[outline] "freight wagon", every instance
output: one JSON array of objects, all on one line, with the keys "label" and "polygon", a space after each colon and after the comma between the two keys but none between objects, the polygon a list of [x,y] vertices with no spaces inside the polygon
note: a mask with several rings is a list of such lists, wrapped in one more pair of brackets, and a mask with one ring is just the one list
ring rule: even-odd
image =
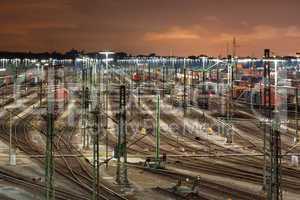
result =
[{"label": "freight wagon", "polygon": [[[243,93],[241,97],[245,99],[246,103],[251,104],[254,106],[264,106],[264,105],[268,106],[270,102],[272,107],[276,106],[280,106],[284,104],[289,104],[291,103],[293,98],[292,99],[293,94],[292,90],[294,90],[293,87],[282,86],[278,86],[277,88],[276,97],[275,96],[275,88],[273,84],[270,89],[270,95],[269,93],[269,89],[267,88],[265,89],[263,84],[259,84],[261,85],[256,85],[256,87],[248,90]],[[266,92],[266,98],[264,95]]]},{"label": "freight wagon", "polygon": [[69,92],[66,88],[62,87],[58,87],[60,88],[56,88],[53,92],[54,92],[54,118],[56,119],[65,109],[69,101]]}]

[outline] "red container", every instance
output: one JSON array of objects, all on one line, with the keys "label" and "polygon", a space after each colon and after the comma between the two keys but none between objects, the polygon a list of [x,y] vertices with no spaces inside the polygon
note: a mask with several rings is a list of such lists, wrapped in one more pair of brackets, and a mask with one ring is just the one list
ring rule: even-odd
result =
[{"label": "red container", "polygon": [[266,100],[265,101],[264,94],[264,87],[265,86],[261,85],[260,91],[257,91],[259,94],[261,90],[261,104],[264,105],[269,105],[269,98],[271,102],[271,106],[280,105],[282,102],[282,98],[283,98],[285,97],[281,97],[278,93],[277,96],[276,101],[275,98],[275,91],[274,86],[271,86],[271,94],[266,96]]},{"label": "red container", "polygon": [[58,102],[64,102],[64,103],[68,102],[69,98],[69,91],[65,88],[57,88],[56,90],[55,101]]},{"label": "red container", "polygon": [[133,72],[132,79],[134,81],[140,81],[141,79],[140,75],[139,74],[135,72],[134,74]]}]

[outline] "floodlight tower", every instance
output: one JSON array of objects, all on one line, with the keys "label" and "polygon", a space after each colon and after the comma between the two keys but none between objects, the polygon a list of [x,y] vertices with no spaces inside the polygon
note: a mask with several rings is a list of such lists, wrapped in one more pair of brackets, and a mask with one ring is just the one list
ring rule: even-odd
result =
[{"label": "floodlight tower", "polygon": [[106,69],[107,71],[108,69],[108,62],[113,60],[111,59],[109,59],[109,55],[116,54],[114,52],[108,51],[102,51],[104,52],[99,52],[99,54],[104,55],[105,55],[105,60],[104,58]]},{"label": "floodlight tower", "polygon": [[[108,112],[108,92],[109,86],[108,88],[109,83],[109,79],[110,78],[106,77],[106,83],[105,100],[105,106],[104,104],[105,113],[106,117],[105,118],[104,128],[106,129],[105,133],[106,153],[106,161],[108,160],[108,136],[107,132],[108,126],[108,120],[107,116]],[[109,55],[113,55],[114,53],[115,52],[107,51],[101,51],[103,52],[99,52],[99,54],[104,55],[105,55],[105,60],[104,58],[106,71],[106,76],[108,76],[108,67],[109,61],[111,61],[114,59],[109,59]],[[101,92],[104,90],[103,85],[104,85],[103,72],[102,67],[101,69],[101,76],[102,84],[100,84],[101,89],[100,90],[100,99],[101,97]],[[106,162],[106,166],[107,168],[108,166],[108,162]]]}]

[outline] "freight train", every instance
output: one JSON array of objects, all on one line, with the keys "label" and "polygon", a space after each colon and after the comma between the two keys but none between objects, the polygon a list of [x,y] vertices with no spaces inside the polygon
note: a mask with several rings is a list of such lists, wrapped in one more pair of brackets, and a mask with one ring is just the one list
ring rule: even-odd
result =
[{"label": "freight train", "polygon": [[[243,100],[245,103],[250,104],[255,107],[262,106],[266,105],[267,107],[271,102],[271,107],[280,106],[286,107],[288,109],[292,109],[295,107],[296,101],[296,87],[286,86],[277,86],[277,91],[275,96],[275,88],[273,84],[270,88],[270,95],[269,93],[269,89],[265,88],[263,84],[258,84],[253,88],[248,88],[244,90],[245,91],[239,93],[237,92],[233,93],[235,94],[234,98],[236,99]],[[266,97],[264,94],[266,91]]]},{"label": "freight train", "polygon": [[[34,85],[37,84],[37,77],[34,76],[32,72],[27,72],[26,74],[22,74],[18,75],[18,83],[25,83],[30,85]],[[15,76],[11,75],[5,75],[1,77],[0,78],[0,87],[4,87],[10,85],[12,85],[14,81]]]}]

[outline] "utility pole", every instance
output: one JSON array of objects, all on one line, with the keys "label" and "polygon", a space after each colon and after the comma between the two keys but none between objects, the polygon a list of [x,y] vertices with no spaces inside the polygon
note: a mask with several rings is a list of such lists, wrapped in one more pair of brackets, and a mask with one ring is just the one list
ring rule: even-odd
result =
[{"label": "utility pole", "polygon": [[[274,102],[275,109],[274,110],[274,119],[272,119],[272,108],[271,95],[272,97],[271,88],[271,79],[270,75],[271,71],[269,61],[267,61],[265,65],[264,75],[267,75],[268,83],[268,111],[269,131],[265,130],[264,145],[264,157],[265,161],[264,172],[264,185],[263,189],[267,192],[267,200],[282,200],[281,181],[281,146],[280,127],[280,123],[279,114],[277,106],[277,102]],[[270,50],[265,48],[265,59],[270,59]],[[266,100],[266,93],[264,98]],[[265,82],[266,84],[266,79]]]},{"label": "utility pole", "polygon": [[[174,58],[172,63],[173,65],[174,71],[174,75],[175,83],[178,81],[176,81],[178,70],[177,65],[176,60],[177,62],[176,58]],[[180,59],[179,62],[180,64]]]},{"label": "utility pole", "polygon": [[127,141],[126,134],[127,130],[126,121],[126,90],[125,85],[121,85],[120,88],[120,96],[119,109],[119,113],[118,117],[119,117],[118,129],[118,133],[117,154],[117,175],[116,182],[121,185],[125,186],[125,187],[129,185],[129,183],[127,173]]},{"label": "utility pole", "polygon": [[27,75],[26,77],[27,73],[27,68],[25,64],[21,61],[21,65],[23,65],[24,69],[24,74],[25,78],[24,79],[25,89],[25,93],[27,93],[27,88],[28,90],[27,85]]},{"label": "utility pole", "polygon": [[88,109],[87,97],[88,93],[86,85],[87,79],[86,68],[84,63],[83,62],[82,71],[82,118],[81,116],[82,122],[82,127],[81,127],[83,131],[83,148],[84,150],[87,146],[88,141],[86,141],[86,135],[87,135],[86,131],[86,127],[87,119],[86,120],[87,114],[87,107]]},{"label": "utility pole", "polygon": [[45,179],[46,185],[46,199],[49,200],[53,200],[55,199],[54,192],[53,181],[54,181],[53,177],[54,171],[53,153],[53,149],[54,127],[54,122],[53,115],[52,110],[51,112],[53,106],[52,103],[48,103],[47,120],[47,128],[46,155],[46,175]]},{"label": "utility pole", "polygon": [[99,178],[100,180],[99,169],[100,164],[99,159],[99,136],[101,129],[101,122],[99,114],[99,109],[97,106],[94,111],[92,113],[93,117],[93,121],[94,121],[92,129],[93,133],[93,192],[92,199],[94,200],[98,199],[99,192]]},{"label": "utility pole", "polygon": [[163,63],[163,67],[162,71],[163,75],[162,78],[163,86],[162,91],[162,95],[164,98],[165,90],[165,63]]},{"label": "utility pole", "polygon": [[42,105],[42,99],[43,85],[43,80],[41,79],[39,79],[39,87],[40,85],[39,89],[40,87],[39,96],[39,104],[41,108]]},{"label": "utility pole", "polygon": [[[275,60],[275,67],[276,71],[275,78],[275,83],[274,92],[275,98],[274,107],[275,105],[274,112],[274,118],[271,122],[270,141],[270,157],[271,163],[270,172],[271,176],[270,177],[268,195],[268,199],[273,200],[281,200],[282,198],[281,183],[281,147],[280,126],[280,118],[278,110],[278,102],[276,101],[277,73],[277,63]],[[272,110],[271,103],[271,91],[270,66],[268,70],[269,84],[269,107],[270,105],[269,111],[271,115]]]},{"label": "utility pole", "polygon": [[[55,95],[52,93],[51,88],[51,84],[48,84],[48,93],[47,102],[48,102],[46,119],[47,121],[47,127],[46,144],[46,148],[45,173],[46,193],[46,199],[49,200],[53,200],[55,199],[53,182],[54,182],[53,176],[54,172],[53,147],[54,146],[53,142],[54,136],[54,109]],[[48,75],[49,76],[49,72],[54,70],[52,68],[56,69],[54,68],[51,63],[48,69]],[[55,80],[54,81],[54,87],[55,89],[56,80]],[[48,81],[48,82],[52,80],[48,77]],[[55,79],[55,73],[54,71],[54,79]]]},{"label": "utility pole", "polygon": [[298,93],[298,89],[296,86],[295,93],[296,102],[295,109],[295,113],[296,127],[296,134],[295,132],[296,136],[296,142],[299,142],[299,138],[298,129],[299,126],[298,121],[298,110],[299,110],[298,106],[299,102]]},{"label": "utility pole", "polygon": [[[107,118],[108,112],[108,107],[109,95],[108,97],[109,93],[109,79],[107,74],[106,78],[106,82],[105,99],[105,111],[106,115],[105,120],[105,131],[106,129],[105,138],[105,146],[106,150],[105,152],[106,156],[106,160],[108,161],[108,116]],[[107,161],[106,164],[106,168],[108,168],[108,163]],[[108,73],[108,71],[106,72]]]},{"label": "utility pole", "polygon": [[[267,183],[268,178],[267,165],[267,152],[268,154],[267,147],[267,122],[268,124],[267,120],[264,120],[264,159],[263,178],[263,190],[266,191],[267,191],[268,186]],[[265,119],[267,117],[268,121],[267,103],[267,69],[269,66],[269,62],[265,62],[264,65],[264,76],[263,80],[264,84],[263,93],[263,101],[264,115]],[[269,58],[270,51],[266,49],[265,48],[264,54],[264,58],[267,59]]]},{"label": "utility pole", "polygon": [[10,120],[9,133],[9,164],[12,165],[12,113],[11,113],[12,111],[9,112],[10,119],[9,122]]},{"label": "utility pole", "polygon": [[194,80],[194,71],[193,70],[189,71],[191,72],[191,76],[190,89],[190,105],[193,105],[194,101],[193,102],[194,98],[194,85],[195,87]]},{"label": "utility pole", "polygon": [[[237,48],[239,47],[241,47],[237,45],[237,42],[235,37],[233,37],[233,59],[235,60],[236,57],[237,59]],[[234,62],[235,70],[235,78],[237,79],[238,74],[238,70],[236,66],[236,62]]]},{"label": "utility pole", "polygon": [[175,58],[172,57],[172,67],[173,73],[174,77],[173,75],[174,81],[175,85],[176,83],[177,71],[177,67],[175,65],[175,60],[176,62]]},{"label": "utility pole", "polygon": [[281,143],[280,130],[279,132],[280,126],[280,120],[278,114],[279,113],[275,113],[275,118],[273,122],[272,121],[272,126],[270,138],[270,145],[271,155],[270,153],[271,159],[271,166],[270,170],[271,174],[270,179],[268,194],[268,199],[273,200],[281,200],[282,198],[281,183]]},{"label": "utility pole", "polygon": [[10,111],[9,116],[9,120],[10,118],[9,123],[10,121],[9,125],[10,123],[9,130],[9,163],[11,163],[11,152],[12,140],[11,142],[12,136],[12,115]]},{"label": "utility pole", "polygon": [[237,56],[236,55],[236,50],[237,44],[236,43],[236,39],[237,38],[233,37],[233,44],[232,42],[233,46],[233,50],[232,48],[233,52],[231,53],[233,53],[233,57]]},{"label": "utility pole", "polygon": [[167,65],[165,67],[165,79],[167,83],[169,80],[169,66],[167,62]]},{"label": "utility pole", "polygon": [[186,115],[187,106],[186,97],[186,92],[187,94],[186,87],[186,80],[187,82],[186,77],[186,66],[185,57],[184,60],[184,67],[183,71],[184,75],[184,87],[183,98],[183,102],[184,116]]},{"label": "utility pole", "polygon": [[156,111],[156,127],[155,131],[156,130],[155,134],[156,140],[156,156],[155,154],[156,162],[156,168],[160,168],[160,94],[157,94]]},{"label": "utility pole", "polygon": [[43,86],[44,76],[44,66],[46,65],[42,64],[41,64],[38,71],[39,73],[39,80],[40,92],[39,99],[40,103],[40,107],[42,107],[42,99],[44,92]]},{"label": "utility pole", "polygon": [[232,84],[233,78],[232,59],[231,55],[228,55],[228,59],[227,70],[228,74],[227,75],[228,89],[227,100],[227,124],[226,139],[226,143],[231,144],[232,142],[232,106],[231,106],[233,90],[233,82]]},{"label": "utility pole", "polygon": [[202,99],[204,99],[203,104],[203,108],[206,109],[207,107],[207,99],[206,84],[206,76],[205,69],[203,69],[202,74],[202,94],[204,98]]},{"label": "utility pole", "polygon": [[[217,93],[218,93],[218,95],[220,95],[220,81],[219,81],[220,80],[220,75],[219,75],[219,66],[217,67]],[[219,64],[218,64],[219,65]]]},{"label": "utility pole", "polygon": [[[9,112],[9,165],[16,165],[16,150],[14,146],[13,148],[12,141],[12,132],[13,124],[12,111],[14,110],[10,109],[8,110]],[[15,104],[15,106],[17,106],[16,103],[17,104],[16,100],[17,100],[16,98],[14,102]],[[16,125],[15,126],[16,128]]]},{"label": "utility pole", "polygon": [[148,82],[152,81],[151,80],[151,74],[150,67],[150,63],[148,63]]},{"label": "utility pole", "polygon": [[138,89],[137,87],[138,91],[138,106],[140,109],[141,101],[141,92],[140,83],[141,85],[140,81],[138,81],[137,85]]}]

